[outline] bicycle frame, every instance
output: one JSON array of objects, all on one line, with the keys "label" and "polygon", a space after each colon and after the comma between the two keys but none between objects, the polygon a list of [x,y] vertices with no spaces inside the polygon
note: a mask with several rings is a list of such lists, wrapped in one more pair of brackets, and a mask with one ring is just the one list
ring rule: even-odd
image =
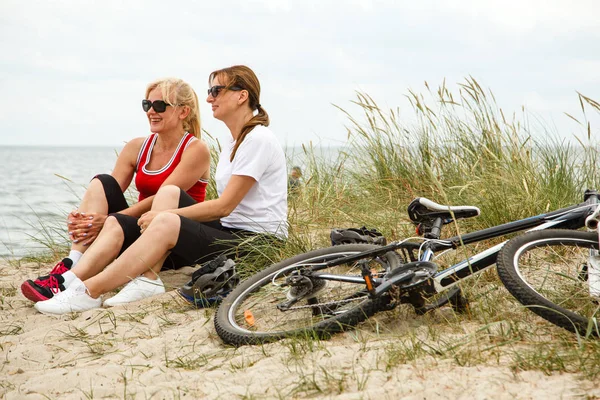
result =
[{"label": "bicycle frame", "polygon": [[[312,264],[309,269],[312,276],[321,279],[361,284],[365,284],[364,278],[331,274],[312,273],[329,267],[355,261],[359,262],[368,258],[383,255],[387,252],[400,249],[419,252],[418,262],[434,262],[436,252],[447,250],[525,230],[529,231],[553,228],[578,229],[585,226],[586,217],[594,211],[598,203],[598,194],[594,192],[582,203],[554,211],[485,229],[443,239],[432,239],[420,238],[422,243],[410,242],[394,242],[380,248],[371,250],[319,264]],[[434,274],[432,278],[434,294],[443,292],[454,286],[459,282],[481,272],[494,265],[500,250],[506,242],[505,241]],[[373,279],[376,285],[380,285],[387,281],[385,277]]]},{"label": "bicycle frame", "polygon": [[[561,209],[556,211],[531,217],[459,236],[455,236],[442,241],[451,243],[449,245],[442,243],[432,243],[422,257],[422,261],[432,261],[435,252],[445,249],[454,249],[469,244],[525,230],[530,231],[554,228],[563,228],[576,229],[585,226],[585,218],[596,205],[592,203],[582,203],[578,205]],[[433,278],[433,284],[436,292],[441,292],[449,289],[461,280],[481,272],[494,265],[499,251],[507,241],[505,241],[436,273]]]}]

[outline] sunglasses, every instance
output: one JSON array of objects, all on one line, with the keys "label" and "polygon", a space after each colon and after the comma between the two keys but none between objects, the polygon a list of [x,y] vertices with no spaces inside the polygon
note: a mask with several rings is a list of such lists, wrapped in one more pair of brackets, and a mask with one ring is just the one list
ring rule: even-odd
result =
[{"label": "sunglasses", "polygon": [[208,95],[210,95],[214,98],[215,98],[219,95],[220,91],[226,88],[229,90],[235,91],[239,91],[244,90],[244,89],[238,86],[232,86],[228,88],[226,86],[222,85],[216,85],[208,89]]},{"label": "sunglasses", "polygon": [[156,113],[162,113],[166,111],[166,107],[171,105],[161,100],[155,100],[154,102],[146,99],[142,100],[142,107],[144,111],[144,112],[148,112],[152,107]]}]

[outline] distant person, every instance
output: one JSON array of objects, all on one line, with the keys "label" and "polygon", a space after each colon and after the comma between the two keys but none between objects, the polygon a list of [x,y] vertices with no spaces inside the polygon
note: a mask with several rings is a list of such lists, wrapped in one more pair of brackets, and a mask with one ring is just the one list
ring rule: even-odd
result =
[{"label": "distant person", "polygon": [[[23,295],[34,302],[46,300],[65,289],[67,281],[72,280],[75,275],[67,272],[76,267],[82,256],[102,231],[109,215],[115,215],[114,221],[128,215],[132,222],[122,224],[126,233],[124,241],[110,240],[105,244],[114,252],[124,251],[140,234],[135,220],[150,209],[157,192],[164,185],[173,185],[186,191],[190,198],[182,199],[179,207],[204,201],[207,183],[210,177],[210,152],[206,143],[200,140],[200,117],[197,95],[189,84],[179,79],[169,78],[155,81],[147,86],[142,107],[146,113],[152,134],[147,137],[140,137],[129,141],[119,155],[112,173],[95,176],[90,183],[77,210],[70,213],[67,219],[67,227],[72,243],[69,255],[63,259],[46,275],[33,280],[28,280],[21,285]],[[139,192],[138,202],[129,207],[123,194],[135,177],[135,187]],[[81,275],[89,278],[90,271]]]},{"label": "distant person", "polygon": [[240,240],[252,235],[265,234],[280,238],[287,238],[287,169],[284,151],[269,128],[269,116],[260,103],[260,83],[252,70],[245,66],[233,66],[210,73],[207,102],[211,104],[214,118],[224,122],[231,132],[231,140],[223,146],[215,174],[218,198],[181,208],[182,199],[192,200],[180,187],[169,185],[160,188],[150,210],[138,220],[131,217],[125,217],[137,223],[141,236],[119,255],[118,247],[129,235],[127,230],[132,224],[123,224],[117,214],[108,218],[100,235],[73,271],[76,276],[65,290],[46,301],[37,302],[34,307],[42,313],[59,314],[96,308],[102,305],[102,295],[122,285],[127,284],[118,294],[106,300],[103,305],[111,306],[132,302],[164,292],[164,288],[157,275],[168,258],[178,263],[177,266],[190,265],[205,261],[239,244]]},{"label": "distant person", "polygon": [[293,166],[291,170],[288,180],[288,187],[291,191],[295,191],[299,190],[301,182],[300,179],[302,175],[301,167],[297,166]]}]

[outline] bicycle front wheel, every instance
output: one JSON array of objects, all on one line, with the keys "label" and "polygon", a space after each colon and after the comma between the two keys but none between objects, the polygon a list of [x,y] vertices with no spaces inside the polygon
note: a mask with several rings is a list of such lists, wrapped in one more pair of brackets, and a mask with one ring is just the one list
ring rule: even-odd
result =
[{"label": "bicycle front wheel", "polygon": [[567,230],[543,230],[526,233],[508,242],[499,253],[497,263],[499,277],[512,295],[520,302],[541,317],[567,330],[584,335],[599,333],[596,318],[600,315],[598,303],[598,299],[590,295],[587,279],[587,270],[591,250],[598,250],[598,234],[594,232],[587,232]]},{"label": "bicycle front wheel", "polygon": [[[380,246],[365,244],[349,244],[311,251],[277,263],[242,282],[221,303],[215,315],[215,329],[225,343],[235,345],[266,343],[290,336],[308,336],[323,337],[356,325],[382,308],[384,299],[369,300],[364,284],[356,280],[361,277],[361,266],[356,262],[346,263],[319,270],[320,274],[328,274],[357,281],[353,282],[331,279],[315,279],[307,285],[313,288],[311,294],[303,297],[287,309],[282,310],[281,305],[293,298],[293,289],[285,281],[295,271],[321,265],[329,261],[377,248]],[[369,259],[369,267],[375,277],[381,277],[401,264],[401,257],[396,252],[388,252],[383,256]]]}]

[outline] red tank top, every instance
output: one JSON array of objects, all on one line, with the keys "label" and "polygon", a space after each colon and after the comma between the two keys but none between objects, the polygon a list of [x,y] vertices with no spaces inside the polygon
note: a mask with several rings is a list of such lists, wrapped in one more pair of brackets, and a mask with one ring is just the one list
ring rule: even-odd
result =
[{"label": "red tank top", "polygon": [[[159,170],[153,171],[146,169],[146,165],[150,162],[152,151],[159,134],[152,134],[145,140],[138,155],[136,166],[135,184],[139,194],[138,201],[139,201],[156,194],[158,190],[167,178],[175,169],[181,160],[182,154],[192,140],[196,139],[192,134],[186,133],[183,137],[168,163]],[[205,198],[207,181],[201,179],[188,189],[187,193],[198,202],[203,202]]]}]

